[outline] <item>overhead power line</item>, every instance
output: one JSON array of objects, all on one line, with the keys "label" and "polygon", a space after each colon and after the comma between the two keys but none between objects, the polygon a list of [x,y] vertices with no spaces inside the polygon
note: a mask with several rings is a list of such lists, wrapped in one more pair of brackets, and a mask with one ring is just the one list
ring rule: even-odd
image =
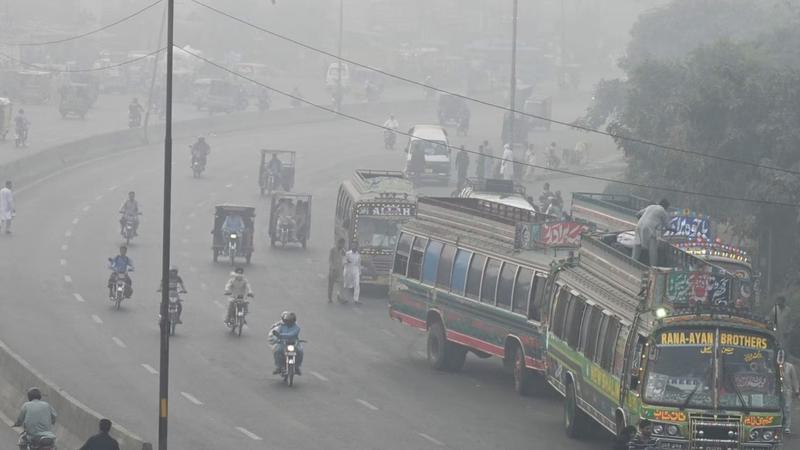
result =
[{"label": "overhead power line", "polygon": [[345,58],[257,25],[244,19],[221,10],[198,0],[192,0],[192,2],[216,13],[282,40],[341,61],[408,83],[460,98],[469,101],[515,114],[548,122],[587,132],[601,135],[621,140],[650,146],[666,150],[757,168],[767,169],[800,176],[800,171],[795,171],[778,167],[769,166],[733,158],[708,154],[696,151],[654,142],[573,123],[558,120],[522,111],[487,101],[461,94],[411,79],[353,60]]},{"label": "overhead power line", "polygon": [[[681,194],[741,202],[796,208],[800,207],[799,204],[731,196],[720,194],[713,194],[667,187],[649,185],[641,183],[624,181],[580,173],[523,162],[509,161],[501,157],[485,154],[472,150],[463,149],[468,153],[489,159],[507,161],[519,166],[531,167],[561,174],[600,181]],[[182,49],[188,54],[232,75],[294,100],[307,104],[313,107],[350,120],[385,130],[389,129],[380,124],[363,119],[307,100],[301,97],[273,87],[241,74],[230,68],[191,51]],[[391,130],[400,135],[413,138],[412,134],[395,130]],[[445,146],[452,150],[461,151],[459,147],[452,145]],[[419,138],[417,139],[435,144],[441,143],[426,139]]]},{"label": "overhead power line", "polygon": [[55,40],[39,42],[17,42],[5,43],[2,45],[11,46],[29,47],[38,46],[43,46],[63,43],[83,38],[100,32],[106,30],[131,19],[141,14],[162,2],[162,0],[158,0],[118,20],[96,29],[83,33],[69,37]]},{"label": "overhead power line", "polygon": [[115,68],[131,64],[136,62],[158,54],[165,50],[167,48],[161,48],[159,49],[144,55],[117,63],[110,65],[94,68],[82,68],[65,70],[44,68],[34,64],[28,63],[0,52],[0,56],[4,57],[10,60],[18,63],[22,65],[38,71],[53,73],[75,73],[98,72]]}]

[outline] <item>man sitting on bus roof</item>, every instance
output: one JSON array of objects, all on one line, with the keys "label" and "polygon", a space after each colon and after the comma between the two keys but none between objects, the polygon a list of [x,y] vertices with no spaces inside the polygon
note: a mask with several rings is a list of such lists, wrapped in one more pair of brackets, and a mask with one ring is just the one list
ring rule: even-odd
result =
[{"label": "man sitting on bus roof", "polygon": [[634,259],[639,260],[642,247],[648,249],[649,265],[655,267],[658,263],[658,231],[667,229],[669,222],[669,215],[667,211],[670,205],[666,199],[662,199],[659,204],[647,206],[636,214],[639,219],[636,227],[633,254]]}]

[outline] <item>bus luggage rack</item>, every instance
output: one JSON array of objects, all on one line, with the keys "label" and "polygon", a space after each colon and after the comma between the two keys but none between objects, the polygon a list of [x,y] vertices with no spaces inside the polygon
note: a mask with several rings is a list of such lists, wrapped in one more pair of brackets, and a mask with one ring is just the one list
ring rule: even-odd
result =
[{"label": "bus luggage rack", "polygon": [[726,450],[732,448],[738,448],[741,436],[741,417],[730,415],[698,414],[692,414],[690,417],[690,423],[691,449],[720,450]]}]

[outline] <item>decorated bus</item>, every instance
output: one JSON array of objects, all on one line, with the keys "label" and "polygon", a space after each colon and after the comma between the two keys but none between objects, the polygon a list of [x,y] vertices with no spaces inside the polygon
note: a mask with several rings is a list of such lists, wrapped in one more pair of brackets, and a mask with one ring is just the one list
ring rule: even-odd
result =
[{"label": "decorated bus", "polygon": [[578,437],[586,431],[586,425],[592,420],[615,434],[646,417],[654,423],[653,431],[661,449],[741,450],[773,449],[781,447],[782,413],[781,374],[783,355],[771,326],[752,313],[752,298],[740,297],[742,278],[666,241],[659,241],[658,266],[650,267],[631,258],[629,249],[619,241],[619,233],[583,235],[578,256],[555,263],[548,280],[544,315],[547,328],[547,381],[565,397],[564,424],[568,435]]},{"label": "decorated bus", "polygon": [[344,238],[347,249],[353,242],[357,242],[362,258],[362,265],[361,284],[387,287],[392,266],[393,254],[397,241],[400,226],[416,215],[416,197],[412,183],[401,172],[377,170],[356,170],[352,179],[344,181],[339,188],[336,205],[334,231],[334,242]]},{"label": "decorated bus", "polygon": [[482,358],[494,356],[502,359],[506,367],[512,371],[515,389],[520,393],[544,384],[546,330],[543,324],[544,296],[549,265],[555,255],[569,251],[561,248],[541,245],[539,229],[549,217],[536,213],[534,209],[478,198],[420,198],[416,218],[402,227],[395,254],[390,292],[390,317],[410,326],[427,331],[427,355],[429,363],[437,370],[457,371],[463,367],[468,351]]}]

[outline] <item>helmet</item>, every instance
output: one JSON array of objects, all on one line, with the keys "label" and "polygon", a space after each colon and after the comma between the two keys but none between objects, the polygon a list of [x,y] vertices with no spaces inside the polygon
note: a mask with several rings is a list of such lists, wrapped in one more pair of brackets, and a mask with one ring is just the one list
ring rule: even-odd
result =
[{"label": "helmet", "polygon": [[295,324],[296,320],[296,315],[294,312],[288,311],[284,311],[281,315],[282,322],[287,325],[291,325]]},{"label": "helmet", "polygon": [[169,269],[169,272],[172,273],[178,273],[179,270],[177,265],[171,265]]},{"label": "helmet", "polygon": [[205,137],[203,136],[198,136],[198,141],[205,141]]},{"label": "helmet", "polygon": [[234,270],[234,272],[235,274],[240,275],[244,273],[244,269],[241,267],[236,267]]},{"label": "helmet", "polygon": [[33,401],[34,399],[41,400],[42,397],[40,389],[36,387],[31,387],[27,392],[27,397],[29,401]]},{"label": "helmet", "polygon": [[18,114],[23,114],[25,113],[24,109],[19,108],[21,109],[18,110]]}]

